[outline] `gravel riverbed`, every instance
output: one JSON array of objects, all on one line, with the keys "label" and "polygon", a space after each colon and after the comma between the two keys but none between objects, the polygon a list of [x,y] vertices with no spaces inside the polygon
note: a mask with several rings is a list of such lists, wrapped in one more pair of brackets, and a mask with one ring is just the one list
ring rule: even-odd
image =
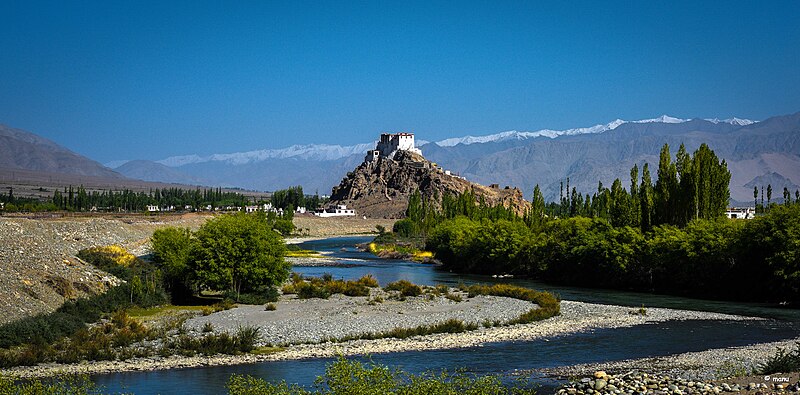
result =
[{"label": "gravel riverbed", "polygon": [[[102,373],[120,371],[143,371],[178,368],[255,363],[266,361],[359,355],[420,350],[442,349],[478,346],[486,343],[521,340],[530,340],[602,328],[617,328],[670,320],[753,320],[758,318],[703,312],[654,308],[648,308],[646,315],[636,314],[635,308],[568,301],[561,301],[561,316],[528,324],[485,328],[481,326],[477,330],[454,334],[439,334],[400,339],[392,338],[372,340],[358,340],[336,343],[299,344],[288,346],[285,350],[265,355],[170,357],[154,357],[108,362],[88,362],[80,364],[64,365],[53,364],[0,370],[0,373],[21,377],[49,376],[60,372],[73,373]],[[273,313],[286,310],[286,323],[300,327],[300,313],[288,313],[290,303],[282,306],[279,302],[277,311],[265,312],[263,306],[244,306],[210,315],[204,318],[220,321],[217,328],[234,327],[243,320],[255,320],[255,314]],[[360,320],[351,310],[349,314],[356,317],[350,322],[365,325],[369,321],[378,321],[377,325],[392,326],[381,323],[390,321],[389,316],[400,315],[396,313],[379,313],[378,309],[386,307],[378,304],[370,307],[375,308],[369,320]],[[324,338],[326,324],[320,321],[308,320],[303,323],[303,330]],[[317,311],[321,300],[316,299],[294,305],[298,309],[309,309],[305,312]],[[454,304],[463,308],[484,303],[462,301]],[[468,309],[474,314],[479,311],[488,314],[487,309]],[[356,304],[348,307],[352,309],[368,308]],[[305,335],[295,334],[293,339],[302,339]],[[476,317],[477,322],[483,321],[483,317]],[[203,325],[199,321],[191,325]],[[488,297],[485,303],[492,303]],[[277,334],[275,339],[282,339]],[[249,318],[247,312],[253,313]],[[278,324],[274,322],[265,326]]]}]

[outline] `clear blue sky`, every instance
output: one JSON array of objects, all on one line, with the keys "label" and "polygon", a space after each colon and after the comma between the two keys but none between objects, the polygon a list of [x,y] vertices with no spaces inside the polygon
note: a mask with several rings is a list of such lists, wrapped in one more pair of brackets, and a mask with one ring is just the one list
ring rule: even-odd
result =
[{"label": "clear blue sky", "polygon": [[554,2],[393,2],[141,1],[46,1],[0,1],[0,123],[37,133],[101,162],[119,159],[160,159],[172,155],[222,153],[309,143],[352,144],[374,140],[380,131],[411,131],[426,140],[503,131],[589,126],[618,118],[639,119],[668,114],[680,117],[742,117],[757,119],[800,111],[800,1],[708,2],[702,1]]}]

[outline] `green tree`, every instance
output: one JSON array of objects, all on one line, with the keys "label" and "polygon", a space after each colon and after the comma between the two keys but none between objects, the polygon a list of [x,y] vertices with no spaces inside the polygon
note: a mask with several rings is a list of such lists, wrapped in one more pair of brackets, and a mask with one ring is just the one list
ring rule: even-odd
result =
[{"label": "green tree", "polygon": [[640,198],[638,190],[638,184],[639,180],[638,177],[639,172],[638,165],[635,163],[630,172],[630,194],[631,226],[639,227],[641,220]]},{"label": "green tree", "polygon": [[757,212],[758,210],[758,187],[756,186],[754,186],[753,194],[754,198],[754,206],[756,209]]},{"label": "green tree", "polygon": [[544,197],[542,193],[538,184],[536,184],[534,188],[530,214],[531,224],[541,224],[545,216],[545,211],[546,205]]},{"label": "green tree", "polygon": [[232,291],[239,297],[241,293],[267,286],[277,286],[288,278],[290,265],[284,261],[285,245],[281,236],[271,229],[263,213],[251,214],[238,213],[222,216],[209,220],[195,233],[196,240],[192,245],[189,262],[199,282],[210,289]]},{"label": "green tree", "polygon": [[791,203],[791,194],[788,189],[787,187],[784,187],[783,193],[784,201],[784,205],[789,206]]},{"label": "green tree", "polygon": [[649,166],[646,162],[643,167],[641,184],[639,189],[640,215],[640,220],[641,228],[644,232],[650,230],[653,224],[654,195]]},{"label": "green tree", "polygon": [[190,270],[188,262],[192,239],[190,230],[187,228],[171,227],[156,229],[151,238],[151,244],[153,252],[153,261],[160,265],[173,297],[178,298],[186,296],[191,296],[193,274]]},{"label": "green tree", "polygon": [[676,166],[672,163],[668,144],[665,144],[662,148],[659,159],[659,164],[655,189],[655,208],[656,220],[653,224],[675,223],[676,215],[675,199],[678,187],[677,172]]},{"label": "green tree", "polygon": [[694,204],[689,207],[692,212],[690,218],[715,219],[723,215],[730,199],[729,185],[731,176],[725,160],[720,161],[714,152],[705,144],[701,144],[700,148],[696,151],[692,160],[694,192]]},{"label": "green tree", "polygon": [[767,189],[767,194],[766,192],[767,200],[767,206],[766,206],[768,210],[771,203],[772,192],[772,188],[771,184],[768,184]]}]

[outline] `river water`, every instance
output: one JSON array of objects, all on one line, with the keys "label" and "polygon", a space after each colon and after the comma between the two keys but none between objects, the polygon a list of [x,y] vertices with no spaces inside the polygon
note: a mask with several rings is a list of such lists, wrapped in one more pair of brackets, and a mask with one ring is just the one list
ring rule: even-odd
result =
[{"label": "river water", "polygon": [[[448,272],[435,266],[396,260],[380,260],[355,248],[355,244],[370,241],[369,237],[341,237],[301,243],[300,248],[317,250],[338,258],[344,266],[310,267],[293,267],[294,271],[313,277],[328,273],[335,278],[354,279],[370,273],[383,285],[401,279],[424,285],[442,284],[507,282],[557,293],[562,299],[607,304],[688,309],[767,317],[772,319],[760,321],[680,321],[641,325],[629,328],[604,329],[531,341],[491,343],[478,347],[444,350],[420,351],[372,355],[372,361],[416,373],[432,371],[463,369],[476,374],[495,374],[508,378],[514,376],[515,371],[558,366],[656,356],[788,339],[800,334],[800,310],[781,309],[763,305],[708,301],[669,296],[558,286],[520,279],[497,279],[487,276],[462,275]],[[144,394],[225,394],[224,386],[231,374],[248,374],[276,382],[283,380],[312,387],[315,377],[323,373],[331,358],[294,361],[279,361],[245,365],[182,369],[151,372],[116,373],[93,376],[94,381],[110,392]],[[548,390],[558,383],[535,376],[534,380]]]}]

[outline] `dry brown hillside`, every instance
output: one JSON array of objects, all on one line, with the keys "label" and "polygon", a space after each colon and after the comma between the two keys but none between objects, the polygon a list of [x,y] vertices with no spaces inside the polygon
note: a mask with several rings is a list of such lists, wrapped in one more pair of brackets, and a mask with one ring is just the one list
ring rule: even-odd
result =
[{"label": "dry brown hillside", "polygon": [[154,230],[164,226],[181,226],[195,228],[205,221],[205,216],[166,216],[162,217],[140,217],[133,219],[108,219],[95,217],[39,219],[0,217],[0,324],[28,316],[55,310],[66,300],[104,291],[115,279],[76,258],[77,252],[87,247],[117,244],[134,253],[143,253]]}]

